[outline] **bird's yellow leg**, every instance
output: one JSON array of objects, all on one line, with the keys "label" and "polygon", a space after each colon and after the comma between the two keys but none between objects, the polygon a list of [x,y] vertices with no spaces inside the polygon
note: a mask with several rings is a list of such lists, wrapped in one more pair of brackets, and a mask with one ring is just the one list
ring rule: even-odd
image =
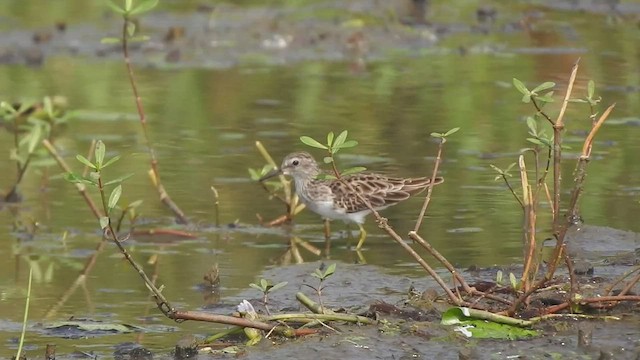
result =
[{"label": "bird's yellow leg", "polygon": [[363,245],[367,235],[367,233],[364,228],[362,224],[358,224],[358,225],[360,229],[360,235],[358,243],[356,247],[356,250],[360,250],[362,246]]}]

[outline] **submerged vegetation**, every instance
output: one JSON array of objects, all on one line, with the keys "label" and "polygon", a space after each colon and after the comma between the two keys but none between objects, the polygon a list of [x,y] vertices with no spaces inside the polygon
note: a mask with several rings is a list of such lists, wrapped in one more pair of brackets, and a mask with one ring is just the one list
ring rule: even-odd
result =
[{"label": "submerged vegetation", "polygon": [[[544,329],[538,326],[542,321],[566,316],[601,319],[619,309],[621,304],[638,304],[640,299],[636,292],[640,278],[640,268],[636,266],[618,278],[595,287],[581,279],[567,250],[566,236],[570,228],[579,222],[579,208],[587,173],[597,134],[614,109],[614,104],[601,111],[594,81],[588,81],[586,95],[575,97],[574,87],[579,68],[578,63],[573,66],[558,114],[550,114],[546,105],[555,102],[556,83],[546,82],[530,89],[523,81],[513,79],[513,86],[522,96],[521,101],[534,107],[531,116],[526,117],[527,138],[521,142],[531,146],[520,151],[515,162],[506,166],[490,165],[521,210],[523,250],[522,263],[508,270],[508,282],[503,271],[490,269],[493,279],[478,277],[472,280],[427,239],[423,225],[432,201],[439,199],[433,189],[445,158],[445,145],[461,128],[422,136],[437,143],[432,169],[425,174],[430,180],[411,230],[405,236],[364,197],[343,179],[366,169],[360,166],[341,168],[341,156],[359,144],[346,129],[338,133],[328,132],[325,141],[302,135],[299,142],[323,154],[323,163],[331,169],[321,177],[343,183],[370,210],[379,228],[439,285],[439,293],[418,293],[419,300],[398,306],[380,302],[361,312],[326,301],[326,292],[341,291],[333,279],[342,269],[334,263],[322,264],[308,276],[314,282],[302,284],[312,290],[317,302],[300,290],[289,296],[309,311],[291,312],[273,301],[274,296],[292,288],[290,280],[276,282],[263,278],[247,285],[261,294],[258,301],[241,300],[233,314],[221,314],[207,310],[182,310],[172,302],[156,273],[150,276],[128,248],[127,240],[135,234],[159,235],[192,238],[195,226],[192,219],[173,201],[163,184],[156,154],[129,52],[130,42],[146,40],[133,18],[154,9],[158,0],[124,0],[122,5],[108,0],[109,7],[123,18],[122,34],[117,38],[105,38],[105,43],[120,44],[150,164],[148,174],[160,201],[175,219],[176,228],[139,229],[142,200],[124,201],[128,190],[126,180],[134,174],[116,175],[111,173],[121,156],[108,153],[104,140],[94,139],[87,154],[74,156],[85,169],[74,172],[56,146],[55,135],[65,123],[67,114],[63,100],[47,97],[39,102],[16,104],[0,103],[0,114],[6,129],[14,135],[14,147],[9,159],[16,164],[16,178],[3,200],[8,203],[20,202],[20,184],[29,169],[40,164],[56,163],[84,200],[101,233],[95,253],[88,259],[75,282],[46,316],[53,315],[84,281],[95,264],[97,255],[109,241],[113,243],[131,268],[138,275],[162,314],[178,323],[190,320],[226,325],[228,329],[187,346],[200,351],[219,342],[230,352],[238,352],[237,344],[254,345],[265,339],[283,339],[315,334],[342,333],[336,324],[377,325],[382,333],[399,326],[395,318],[418,322],[413,310],[437,312],[443,325],[455,325],[455,331],[474,338],[519,339],[544,335]],[[321,250],[296,236],[297,229],[290,226],[305,208],[296,195],[291,181],[280,173],[277,180],[261,181],[271,173],[277,174],[278,166],[260,140],[256,146],[266,165],[248,170],[251,180],[268,194],[263,200],[276,199],[285,207],[281,213],[266,219],[259,215],[257,227],[272,228],[283,227],[293,249],[299,244],[324,260],[329,260],[332,234],[325,221],[325,248]],[[566,131],[565,114],[569,105],[589,107],[585,119],[591,126],[579,150],[571,184],[561,176]],[[216,263],[205,277],[211,293],[219,291],[220,271]],[[21,358],[31,293],[31,268],[21,337],[16,358]],[[212,186],[215,211],[215,229],[220,230],[220,213],[224,208],[218,188]],[[541,235],[547,231],[541,223],[552,223],[550,234],[555,242],[552,252],[546,251]],[[303,263],[300,253],[291,251],[288,255]],[[358,262],[365,263],[364,255],[357,250]],[[232,348],[222,338],[234,340]],[[242,340],[236,341],[235,334],[242,334]],[[367,234],[361,226],[361,237]]]}]

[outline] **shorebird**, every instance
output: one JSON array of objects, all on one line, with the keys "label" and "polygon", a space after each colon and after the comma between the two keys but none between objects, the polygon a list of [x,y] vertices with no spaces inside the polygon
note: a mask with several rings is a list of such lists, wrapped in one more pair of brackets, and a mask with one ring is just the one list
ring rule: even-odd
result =
[{"label": "shorebird", "polygon": [[[405,200],[427,189],[431,184],[431,179],[427,177],[411,178],[401,178],[372,173],[360,173],[343,176],[339,179],[319,179],[318,177],[322,172],[314,158],[308,152],[294,152],[285,157],[280,168],[274,170],[262,177],[260,181],[282,174],[292,176],[296,192],[301,201],[312,211],[327,219],[336,219],[358,224],[360,231],[360,235],[356,250],[361,249],[367,234],[363,226],[366,216],[372,212],[362,199],[366,199],[374,210],[379,211]],[[441,177],[436,177],[433,185],[440,184],[445,180]]]}]

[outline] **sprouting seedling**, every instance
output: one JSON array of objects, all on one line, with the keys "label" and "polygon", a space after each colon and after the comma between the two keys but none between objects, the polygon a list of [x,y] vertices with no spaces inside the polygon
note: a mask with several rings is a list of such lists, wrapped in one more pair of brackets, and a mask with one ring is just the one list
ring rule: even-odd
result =
[{"label": "sprouting seedling", "polygon": [[324,283],[328,278],[334,274],[336,267],[336,262],[327,267],[324,271],[320,268],[316,269],[311,275],[319,280],[319,285],[316,287],[307,284],[303,284],[315,290],[317,294],[320,306],[321,312],[325,313],[324,312],[324,307],[322,299],[322,292],[325,288]]},{"label": "sprouting seedling", "polygon": [[277,290],[287,285],[289,283],[285,281],[275,284],[272,283],[268,280],[264,279],[260,279],[259,284],[251,283],[248,285],[251,287],[258,290],[258,291],[262,292],[263,296],[262,301],[266,311],[270,316],[270,312],[268,308],[268,295],[272,292]]},{"label": "sprouting seedling", "polygon": [[430,136],[436,138],[440,139],[443,144],[446,142],[446,138],[460,130],[460,127],[455,127],[457,128],[453,128],[444,133],[440,133],[434,132],[430,134]]},{"label": "sprouting seedling", "polygon": [[[102,178],[102,174],[103,170],[120,159],[119,154],[105,161],[106,146],[100,139],[96,144],[93,162],[81,155],[76,155],[76,159],[81,163],[91,169],[91,172],[85,177],[72,173],[65,174],[65,179],[70,182],[75,183],[80,183],[98,188],[102,201],[104,213],[105,215],[100,218],[100,226],[103,230],[110,225],[110,216],[113,210],[116,206],[122,194],[122,188],[121,183],[134,174],[129,174],[110,181],[104,182]],[[116,185],[110,194],[107,201],[105,187]]]},{"label": "sprouting seedling", "polygon": [[332,131],[327,134],[327,139],[326,144],[323,144],[317,140],[307,136],[301,136],[300,138],[301,142],[310,147],[326,150],[328,154],[322,160],[327,164],[332,164],[334,173],[334,175],[320,175],[324,178],[335,179],[341,176],[353,174],[367,170],[363,167],[354,167],[346,169],[341,172],[338,170],[335,164],[335,154],[341,150],[347,148],[357,147],[358,143],[356,140],[347,139],[348,131],[344,130],[336,137]]},{"label": "sprouting seedling", "polygon": [[534,101],[538,101],[542,103],[548,103],[553,102],[553,91],[546,92],[545,94],[541,94],[543,91],[554,88],[556,84],[553,82],[545,82],[539,85],[532,90],[530,90],[525,86],[523,82],[513,77],[513,84],[516,89],[523,95],[522,102],[527,103]]},{"label": "sprouting seedling", "polygon": [[[140,15],[151,10],[157,6],[159,0],[144,0],[134,5],[134,0],[124,0],[123,6],[118,5],[112,0],[105,0],[106,4],[116,13],[121,15],[127,21],[126,28],[128,37],[127,42],[146,41],[150,38],[147,36],[134,36],[136,32],[136,23],[129,21],[132,17]],[[120,43],[123,39],[114,37],[107,37],[100,40],[104,44],[111,44]]]}]

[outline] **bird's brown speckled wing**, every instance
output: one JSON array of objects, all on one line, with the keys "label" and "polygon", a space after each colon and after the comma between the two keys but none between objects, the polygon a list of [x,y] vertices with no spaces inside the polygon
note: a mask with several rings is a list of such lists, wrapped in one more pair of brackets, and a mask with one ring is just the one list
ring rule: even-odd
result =
[{"label": "bird's brown speckled wing", "polygon": [[[368,200],[372,206],[377,209],[390,206],[407,199],[411,196],[416,194],[426,189],[430,182],[430,178],[418,178],[408,179],[388,177],[380,174],[369,174],[365,173],[345,177],[344,181],[348,182],[354,190]],[[348,213],[358,212],[368,209],[364,202],[354,194],[352,190],[340,181],[335,180],[329,184],[337,206],[345,208]],[[437,178],[435,183],[438,184],[442,182],[442,178]]]}]

